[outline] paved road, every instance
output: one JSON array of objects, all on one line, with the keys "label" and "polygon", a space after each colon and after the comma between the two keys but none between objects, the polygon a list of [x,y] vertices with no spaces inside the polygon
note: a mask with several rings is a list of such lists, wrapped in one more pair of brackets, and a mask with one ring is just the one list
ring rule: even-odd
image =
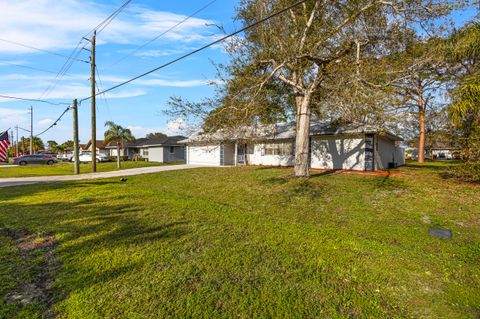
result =
[{"label": "paved road", "polygon": [[88,180],[108,178],[119,177],[123,177],[136,175],[149,174],[167,171],[183,170],[204,167],[208,166],[196,165],[172,165],[170,166],[157,166],[140,168],[128,169],[119,171],[115,171],[74,175],[46,176],[25,177],[13,178],[0,178],[0,187],[3,187],[44,183],[54,182],[69,181]]}]

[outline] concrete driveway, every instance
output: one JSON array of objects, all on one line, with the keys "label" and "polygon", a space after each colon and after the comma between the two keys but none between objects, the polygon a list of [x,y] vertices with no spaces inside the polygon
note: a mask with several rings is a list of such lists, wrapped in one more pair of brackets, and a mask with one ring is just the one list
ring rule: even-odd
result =
[{"label": "concrete driveway", "polygon": [[129,169],[117,171],[94,173],[75,175],[44,176],[9,178],[0,178],[0,187],[4,187],[13,186],[55,182],[70,181],[88,180],[119,177],[124,177],[138,175],[149,174],[168,171],[191,169],[203,167],[207,167],[209,166],[197,165],[189,165],[185,164],[185,165],[158,166],[139,168]]}]

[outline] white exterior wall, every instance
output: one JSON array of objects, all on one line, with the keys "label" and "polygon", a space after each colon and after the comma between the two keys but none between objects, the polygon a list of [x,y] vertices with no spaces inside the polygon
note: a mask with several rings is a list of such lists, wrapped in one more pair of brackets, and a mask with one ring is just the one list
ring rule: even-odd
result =
[{"label": "white exterior wall", "polygon": [[311,168],[320,169],[333,169],[356,170],[365,170],[365,137],[344,137],[323,136],[321,137],[314,137],[311,144],[312,148],[311,159]]},{"label": "white exterior wall", "polygon": [[[109,149],[109,156],[114,157],[118,156],[117,155],[117,150],[116,148],[114,149]],[[127,149],[120,149],[120,156],[126,156],[127,152],[128,154]]]},{"label": "white exterior wall", "polygon": [[187,146],[187,164],[209,165],[213,165],[220,166],[220,145],[197,146],[191,145],[193,146]]},{"label": "white exterior wall", "polygon": [[259,144],[254,144],[254,154],[247,155],[247,160],[249,165],[254,165],[275,166],[293,166],[295,163],[295,155],[261,155],[265,153],[263,149],[264,147],[264,143]]},{"label": "white exterior wall", "polygon": [[388,163],[394,162],[402,166],[404,162],[404,156],[397,146],[396,148],[395,142],[385,138],[377,135],[375,138],[376,140],[376,149],[375,151],[378,156],[376,156],[376,168],[381,170],[382,169],[388,169]]},{"label": "white exterior wall", "polygon": [[148,160],[150,162],[162,162],[164,161],[164,157],[163,154],[164,154],[163,147],[148,147],[148,153],[149,151]]}]

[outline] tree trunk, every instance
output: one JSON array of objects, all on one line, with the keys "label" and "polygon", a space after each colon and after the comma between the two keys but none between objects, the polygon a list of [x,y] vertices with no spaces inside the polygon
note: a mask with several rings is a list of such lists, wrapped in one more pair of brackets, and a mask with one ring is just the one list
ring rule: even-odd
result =
[{"label": "tree trunk", "polygon": [[120,159],[120,144],[117,144],[117,168],[119,169],[121,168]]},{"label": "tree trunk", "polygon": [[298,93],[296,95],[296,106],[297,110],[296,119],[296,127],[295,162],[294,172],[296,177],[309,177],[309,165],[308,161],[309,157],[309,141],[310,119],[311,115],[310,102],[310,95],[306,95]]},{"label": "tree trunk", "polygon": [[425,111],[423,97],[423,88],[420,83],[419,90],[418,102],[419,120],[419,134],[418,155],[418,163],[424,163],[425,159],[425,155],[424,157],[425,151]]}]

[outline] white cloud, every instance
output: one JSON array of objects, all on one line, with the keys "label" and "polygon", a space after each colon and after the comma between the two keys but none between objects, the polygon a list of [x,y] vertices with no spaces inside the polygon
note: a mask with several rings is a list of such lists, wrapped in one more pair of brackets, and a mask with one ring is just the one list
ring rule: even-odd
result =
[{"label": "white cloud", "polygon": [[[4,128],[4,127],[0,128],[1,130],[9,128],[7,127],[12,127],[16,125],[23,125],[28,119],[28,111],[26,110],[22,110],[6,108],[0,108],[0,125],[3,126],[9,126]],[[0,102],[2,101],[0,98]]]},{"label": "white cloud", "polygon": [[141,138],[145,137],[148,133],[162,132],[162,128],[151,128],[140,126],[130,125],[126,127],[131,130],[132,134],[137,138]]},{"label": "white cloud", "polygon": [[164,49],[166,50],[145,50],[134,53],[135,56],[142,57],[158,57],[169,56],[177,54],[185,53],[185,51],[169,49]]},{"label": "white cloud", "polygon": [[186,122],[182,119],[179,118],[168,122],[166,126],[162,127],[147,127],[136,125],[128,125],[127,128],[131,130],[133,135],[138,138],[145,137],[147,134],[152,133],[160,132],[170,136],[175,135],[179,135],[184,134],[187,127]]},{"label": "white cloud", "polygon": [[53,124],[54,120],[49,118],[44,118],[46,119],[42,119],[37,122],[37,125],[42,126],[48,126],[52,124]]},{"label": "white cloud", "polygon": [[183,133],[186,130],[187,126],[185,120],[181,118],[177,118],[179,119],[172,120],[167,123],[167,126],[165,130],[165,134],[170,135],[179,135]]},{"label": "white cloud", "polygon": [[[115,10],[114,6],[107,6],[90,1],[74,0],[24,0],[20,1],[0,0],[0,19],[1,23],[0,32],[0,38],[13,40],[46,50],[67,49],[73,48],[81,37],[85,35]],[[139,44],[160,34],[185,19],[184,15],[166,12],[151,10],[145,7],[130,5],[99,36],[99,45],[107,43],[128,44]],[[191,18],[163,36],[164,40],[173,40],[185,43],[196,41],[203,41],[211,38],[211,33],[206,26],[214,21],[197,18]],[[30,53],[34,50],[5,42],[0,42],[0,52],[7,53]]]},{"label": "white cloud", "polygon": [[[48,99],[61,99],[69,101],[73,101],[74,98],[85,98],[90,96],[90,89],[88,86],[75,84],[66,84],[64,85],[59,85],[48,95]],[[146,94],[146,90],[136,89],[132,89],[128,90],[121,90],[113,92],[109,92],[105,94],[105,98],[113,99],[126,98],[142,96]],[[29,99],[36,99],[43,94],[43,89],[37,88],[39,89],[34,89],[24,92],[9,92],[4,95],[13,96]],[[12,101],[7,99],[0,99],[0,103],[5,102]],[[100,96],[96,98],[101,98],[104,96]]]}]

